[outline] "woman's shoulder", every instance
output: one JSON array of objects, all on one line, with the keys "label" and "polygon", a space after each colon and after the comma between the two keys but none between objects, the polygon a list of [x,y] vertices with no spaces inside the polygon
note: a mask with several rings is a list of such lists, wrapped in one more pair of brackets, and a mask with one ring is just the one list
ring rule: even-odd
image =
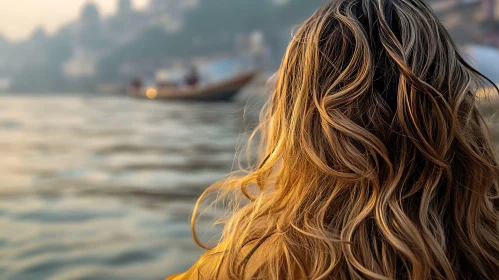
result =
[{"label": "woman's shoulder", "polygon": [[214,271],[219,262],[219,257],[224,250],[221,245],[214,249],[203,254],[199,259],[187,272],[170,276],[165,280],[199,280],[206,279],[201,275],[203,275],[202,271]]},{"label": "woman's shoulder", "polygon": [[[186,272],[168,277],[166,280],[200,280],[211,279],[206,275],[210,275],[217,270],[219,275],[226,275],[226,269],[221,263],[224,253],[227,249],[226,243],[221,243],[214,249],[203,254],[195,264]],[[264,251],[268,254],[271,251],[260,248],[255,243],[251,243],[239,250],[239,257],[244,258],[251,254],[251,257],[247,264],[247,272],[251,274],[258,270],[261,266],[260,262],[266,260]]]}]

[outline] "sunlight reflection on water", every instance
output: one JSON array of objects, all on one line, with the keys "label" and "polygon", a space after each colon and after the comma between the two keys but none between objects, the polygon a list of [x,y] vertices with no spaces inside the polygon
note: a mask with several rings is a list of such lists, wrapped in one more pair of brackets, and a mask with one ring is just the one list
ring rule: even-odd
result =
[{"label": "sunlight reflection on water", "polygon": [[[190,238],[189,217],[195,200],[206,187],[231,171],[237,144],[246,138],[240,135],[254,126],[258,119],[260,100],[248,106],[246,101],[215,104],[197,104],[165,103],[135,100],[122,97],[42,96],[0,96],[0,138],[2,165],[0,174],[0,279],[163,279],[170,274],[187,269],[201,253]],[[205,219],[200,222],[208,237],[217,231],[207,225],[212,221]]]}]

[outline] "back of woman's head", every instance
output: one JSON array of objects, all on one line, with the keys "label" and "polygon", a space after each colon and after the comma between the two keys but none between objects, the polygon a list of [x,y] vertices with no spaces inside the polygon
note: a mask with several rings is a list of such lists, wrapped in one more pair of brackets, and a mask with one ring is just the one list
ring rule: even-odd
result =
[{"label": "back of woman's head", "polygon": [[[464,61],[446,31],[426,3],[421,0],[333,0],[328,2],[298,29],[291,42],[278,73],[276,85],[260,126],[262,147],[259,164],[252,169],[221,184],[223,190],[241,192],[248,200],[227,221],[217,260],[217,269],[206,278],[229,279],[345,279],[360,278],[383,279],[496,279],[499,272],[498,199],[499,166],[494,147],[475,102],[475,93],[484,78]],[[218,184],[207,191],[218,189]]]}]

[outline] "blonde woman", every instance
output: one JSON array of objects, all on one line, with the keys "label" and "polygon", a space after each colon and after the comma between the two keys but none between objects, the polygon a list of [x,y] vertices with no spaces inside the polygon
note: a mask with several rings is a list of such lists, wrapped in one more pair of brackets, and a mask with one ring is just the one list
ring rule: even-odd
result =
[{"label": "blonde woman", "polygon": [[466,63],[442,25],[423,0],[333,0],[328,2],[307,20],[294,35],[278,73],[275,89],[264,112],[259,130],[261,137],[260,162],[248,170],[242,171],[208,189],[200,202],[210,193],[231,194],[245,198],[225,223],[225,230],[218,246],[205,254],[187,273],[169,278],[174,280],[206,279],[499,279],[499,188],[499,162],[486,126],[477,108],[474,92],[488,80]]}]

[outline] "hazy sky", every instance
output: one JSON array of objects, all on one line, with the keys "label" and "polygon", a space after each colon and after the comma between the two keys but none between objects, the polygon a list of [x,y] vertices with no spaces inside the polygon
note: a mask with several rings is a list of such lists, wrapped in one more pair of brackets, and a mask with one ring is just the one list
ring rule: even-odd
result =
[{"label": "hazy sky", "polygon": [[[54,31],[63,24],[77,18],[80,12],[81,7],[90,0],[0,0],[0,33],[11,40],[17,40],[25,38],[32,32],[35,27],[42,26],[50,33]],[[117,0],[93,0],[100,8],[101,13],[108,14],[115,12]],[[135,6],[139,8],[144,7],[150,0],[134,0]]]}]

